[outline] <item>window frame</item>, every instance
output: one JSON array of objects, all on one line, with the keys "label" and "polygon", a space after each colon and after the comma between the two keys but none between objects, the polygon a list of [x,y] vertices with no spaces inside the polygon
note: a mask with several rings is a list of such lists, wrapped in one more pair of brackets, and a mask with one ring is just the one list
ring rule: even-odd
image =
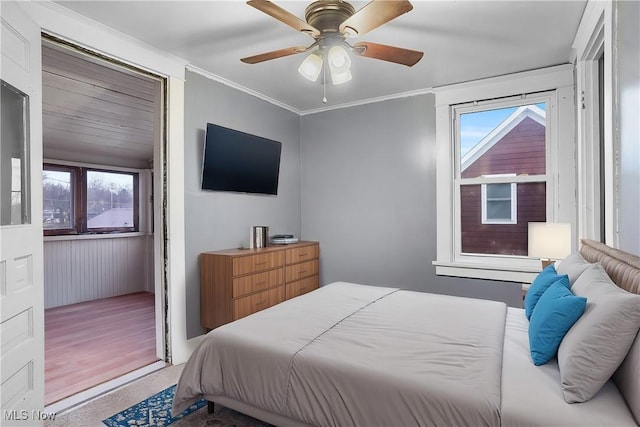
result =
[{"label": "window frame", "polygon": [[71,211],[73,212],[73,226],[68,228],[64,228],[50,229],[44,228],[44,236],[67,235],[79,234],[79,224],[82,220],[82,210],[77,201],[82,200],[80,178],[81,171],[79,167],[52,163],[43,163],[43,172],[47,170],[62,172],[69,172],[71,175],[71,187],[72,207]]},{"label": "window frame", "polygon": [[[531,282],[540,269],[539,260],[523,256],[472,254],[461,253],[460,229],[460,157],[457,152],[459,145],[459,137],[456,127],[460,112],[507,107],[510,101],[513,105],[546,102],[547,142],[545,175],[464,179],[464,184],[537,182],[547,180],[547,221],[567,222],[575,224],[576,211],[575,200],[574,152],[575,148],[574,107],[574,87],[573,66],[563,65],[434,89],[436,100],[436,141],[437,257],[433,262],[437,275],[488,279],[521,282]],[[566,170],[559,181],[558,172],[559,164]],[[571,243],[574,250],[577,245],[574,238]],[[570,142],[560,144],[560,140]]]},{"label": "window frame", "polygon": [[[601,241],[615,248],[618,244],[618,194],[617,169],[619,165],[619,141],[616,137],[614,115],[615,96],[615,21],[616,7],[615,2],[588,2],[574,40],[572,61],[576,63],[576,91],[579,95],[576,100],[577,118],[577,151],[578,163],[577,196],[579,205],[577,230],[581,237]],[[603,70],[599,69],[598,59],[603,56]],[[604,103],[601,117],[599,109],[600,102]]]},{"label": "window frame", "polygon": [[[56,229],[44,229],[44,236],[85,235],[108,234],[133,233],[140,231],[140,171],[93,166],[78,166],[59,163],[51,161],[46,161],[43,165],[43,171],[47,170],[60,171],[67,171],[71,173],[72,197],[72,211],[74,215],[73,227]],[[116,227],[88,228],[87,221],[87,172],[92,171],[111,173],[124,174],[133,176],[133,216],[134,224],[130,227]]]}]

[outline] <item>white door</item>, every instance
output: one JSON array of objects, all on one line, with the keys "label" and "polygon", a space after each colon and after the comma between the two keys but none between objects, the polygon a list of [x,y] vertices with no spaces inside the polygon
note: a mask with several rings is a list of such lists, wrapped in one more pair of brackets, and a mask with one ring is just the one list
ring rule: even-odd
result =
[{"label": "white door", "polygon": [[2,81],[1,107],[0,194],[0,364],[1,375],[0,397],[2,411],[0,425],[40,425],[44,416],[44,305],[43,270],[42,181],[42,121],[41,48],[40,29],[28,16],[19,3],[0,1],[1,47],[0,77]]}]

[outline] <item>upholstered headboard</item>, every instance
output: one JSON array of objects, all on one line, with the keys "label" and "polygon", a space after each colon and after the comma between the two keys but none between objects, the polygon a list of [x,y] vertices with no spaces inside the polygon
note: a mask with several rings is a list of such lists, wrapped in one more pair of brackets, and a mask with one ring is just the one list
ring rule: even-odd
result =
[{"label": "upholstered headboard", "polygon": [[636,294],[640,294],[640,257],[608,246],[602,243],[596,241],[585,239],[581,239],[582,245],[580,251],[585,260],[593,263],[597,262],[603,266],[605,270],[614,282],[621,288]]},{"label": "upholstered headboard", "polygon": [[[597,262],[602,265],[613,281],[621,288],[629,292],[640,294],[640,257],[608,246],[597,241],[582,239],[582,245],[579,251],[586,260],[593,263]],[[640,425],[640,335],[638,335],[626,357],[614,375],[613,379],[634,415]]]}]

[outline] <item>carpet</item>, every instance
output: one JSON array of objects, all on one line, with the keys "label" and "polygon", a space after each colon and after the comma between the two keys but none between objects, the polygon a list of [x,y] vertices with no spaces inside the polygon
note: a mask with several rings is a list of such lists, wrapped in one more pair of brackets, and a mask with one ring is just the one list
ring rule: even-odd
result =
[{"label": "carpet", "polygon": [[161,391],[129,408],[116,414],[109,418],[102,420],[104,424],[110,427],[151,426],[163,427],[174,423],[180,419],[201,408],[207,405],[206,401],[200,400],[185,410],[184,412],[173,417],[170,410],[176,386],[175,385]]},{"label": "carpet", "polygon": [[216,403],[214,414],[208,414],[207,403],[204,399],[197,402],[179,415],[172,417],[170,410],[176,386],[174,385],[102,421],[103,424],[109,427],[162,427],[171,425],[175,427],[269,427],[270,425],[220,405]]}]

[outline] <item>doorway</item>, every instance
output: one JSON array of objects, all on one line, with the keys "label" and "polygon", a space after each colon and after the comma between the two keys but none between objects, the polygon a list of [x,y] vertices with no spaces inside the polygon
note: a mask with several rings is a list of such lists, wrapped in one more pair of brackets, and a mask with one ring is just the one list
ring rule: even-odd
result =
[{"label": "doorway", "polygon": [[[45,405],[71,406],[75,395],[104,389],[104,383],[127,375],[129,380],[138,369],[148,373],[150,366],[161,367],[165,358],[165,293],[161,271],[163,254],[155,232],[161,204],[154,200],[154,177],[162,176],[157,160],[164,143],[164,79],[45,35],[42,42],[43,113],[43,178],[45,341]],[[71,399],[67,405],[60,402]]]}]

